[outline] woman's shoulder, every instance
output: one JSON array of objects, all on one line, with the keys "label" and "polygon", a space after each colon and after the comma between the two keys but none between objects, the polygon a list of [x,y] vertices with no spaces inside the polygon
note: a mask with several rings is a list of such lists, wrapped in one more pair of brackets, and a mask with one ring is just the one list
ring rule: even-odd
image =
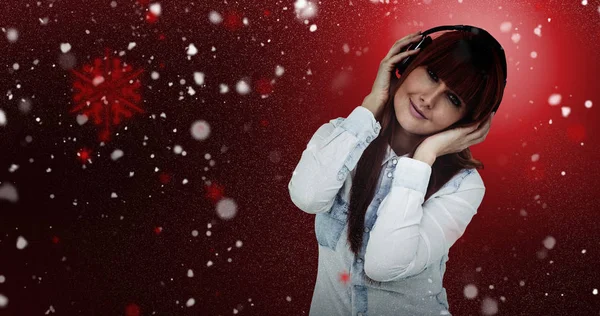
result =
[{"label": "woman's shoulder", "polygon": [[460,170],[440,187],[430,198],[443,195],[452,194],[461,191],[478,188],[485,188],[483,180],[479,173],[476,169],[467,169],[465,168]]},{"label": "woman's shoulder", "polygon": [[485,188],[483,180],[479,173],[476,169],[465,169],[460,170],[443,185],[439,190],[439,194],[444,194],[476,188]]},{"label": "woman's shoulder", "polygon": [[458,179],[460,188],[465,189],[479,188],[481,187],[485,188],[485,185],[483,179],[480,174],[476,168],[464,168],[454,177]]}]

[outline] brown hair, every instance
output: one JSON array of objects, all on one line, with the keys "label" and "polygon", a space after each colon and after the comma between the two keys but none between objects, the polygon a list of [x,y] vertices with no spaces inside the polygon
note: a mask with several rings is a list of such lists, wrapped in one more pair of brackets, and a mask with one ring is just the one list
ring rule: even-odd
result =
[{"label": "brown hair", "polygon": [[[350,195],[348,223],[348,239],[352,253],[357,255],[362,247],[365,213],[374,195],[382,167],[381,163],[387,151],[387,145],[392,143],[395,127],[394,95],[409,73],[417,67],[426,66],[430,69],[465,101],[467,112],[463,118],[446,129],[464,126],[481,121],[490,114],[495,104],[500,101],[504,91],[504,79],[499,56],[481,41],[481,35],[459,31],[450,31],[442,34],[419,52],[400,78],[391,84],[390,95],[384,109],[375,119],[381,123],[381,131],[377,138],[368,145],[357,164]],[[432,167],[432,172],[424,200],[426,200],[462,169],[484,169],[484,164],[473,158],[468,147],[460,152],[437,157]],[[416,150],[425,138],[409,151],[408,157],[413,157]]]}]

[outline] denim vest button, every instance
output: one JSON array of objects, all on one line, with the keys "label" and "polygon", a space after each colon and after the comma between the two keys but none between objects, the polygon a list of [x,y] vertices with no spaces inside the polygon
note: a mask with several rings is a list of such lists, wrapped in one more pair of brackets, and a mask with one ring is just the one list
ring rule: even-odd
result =
[{"label": "denim vest button", "polygon": [[368,136],[366,140],[368,141],[366,142],[371,142],[371,136]]},{"label": "denim vest button", "polygon": [[371,230],[367,227],[365,227],[364,231],[367,232],[369,232]]},{"label": "denim vest button", "polygon": [[395,166],[397,163],[397,159],[393,159],[392,162]]},{"label": "denim vest button", "polygon": [[358,258],[357,261],[358,263],[362,263],[363,260],[360,258]]},{"label": "denim vest button", "polygon": [[392,177],[392,172],[390,172],[386,175],[390,178]]}]

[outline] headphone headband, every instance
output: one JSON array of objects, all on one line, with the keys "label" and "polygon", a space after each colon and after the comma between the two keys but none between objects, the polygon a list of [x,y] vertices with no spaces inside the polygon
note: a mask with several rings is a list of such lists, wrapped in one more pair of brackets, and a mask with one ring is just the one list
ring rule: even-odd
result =
[{"label": "headphone headband", "polygon": [[505,53],[503,48],[499,42],[490,34],[485,30],[481,28],[469,25],[444,25],[431,28],[423,32],[422,31],[423,38],[432,33],[447,30],[452,30],[468,32],[479,35],[483,34],[485,39],[496,51],[500,57],[504,78],[504,86],[506,86],[507,78],[507,65]]}]

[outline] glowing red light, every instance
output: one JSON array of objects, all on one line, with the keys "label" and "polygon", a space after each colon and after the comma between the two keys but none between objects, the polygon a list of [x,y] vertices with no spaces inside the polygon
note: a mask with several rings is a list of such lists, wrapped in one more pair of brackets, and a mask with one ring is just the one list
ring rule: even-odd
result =
[{"label": "glowing red light", "polygon": [[345,284],[349,281],[350,277],[350,275],[347,271],[343,271],[345,272],[340,273],[340,281]]},{"label": "glowing red light", "polygon": [[256,87],[256,91],[259,93],[264,95],[272,92],[272,86],[269,80],[267,79],[262,78],[262,79],[257,80],[255,85]]},{"label": "glowing red light", "polygon": [[91,156],[91,150],[90,150],[86,148],[83,148],[78,151],[77,155],[80,161],[85,164]]},{"label": "glowing red light", "polygon": [[162,184],[166,184],[170,182],[171,180],[171,175],[165,172],[161,172],[159,176],[159,179]]},{"label": "glowing red light", "polygon": [[242,26],[242,17],[239,13],[232,11],[233,12],[228,12],[225,16],[223,24],[228,30],[232,31],[236,30]]},{"label": "glowing red light", "polygon": [[128,316],[139,316],[140,314],[140,310],[139,306],[134,303],[130,303],[132,304],[128,304],[125,309],[125,315]]},{"label": "glowing red light", "polygon": [[224,193],[224,187],[215,182],[211,183],[211,185],[207,186],[206,185],[206,190],[205,197],[209,199],[214,203],[218,201],[223,197]]},{"label": "glowing red light", "polygon": [[151,12],[147,12],[145,17],[147,22],[152,24],[157,22],[158,18],[158,16],[157,16]]}]

